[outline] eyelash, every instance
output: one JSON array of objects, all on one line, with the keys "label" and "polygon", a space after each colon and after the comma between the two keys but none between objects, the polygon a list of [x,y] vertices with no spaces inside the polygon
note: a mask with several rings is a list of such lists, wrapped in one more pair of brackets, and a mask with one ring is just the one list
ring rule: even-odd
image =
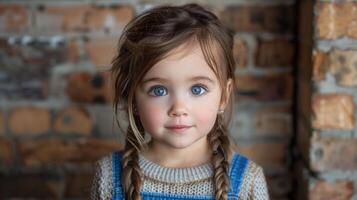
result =
[{"label": "eyelash", "polygon": [[[155,97],[160,97],[162,96],[158,96],[150,94],[151,93],[152,93],[155,88],[165,88],[163,89],[167,90],[166,87],[165,87],[161,85],[155,85],[151,87],[150,88],[148,92],[149,95]],[[208,87],[202,84],[196,84],[192,86],[191,89],[196,86],[197,86],[203,89],[205,91],[202,94],[198,95],[193,95],[196,96],[201,96],[208,92],[209,92],[208,88],[206,88]],[[164,94],[163,96],[165,96]]]}]

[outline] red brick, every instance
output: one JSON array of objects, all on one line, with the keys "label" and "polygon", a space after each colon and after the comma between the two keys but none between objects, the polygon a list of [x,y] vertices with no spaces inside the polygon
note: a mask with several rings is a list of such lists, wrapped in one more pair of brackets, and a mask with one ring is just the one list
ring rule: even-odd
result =
[{"label": "red brick", "polygon": [[255,61],[257,66],[262,67],[286,66],[292,66],[293,64],[294,55],[295,51],[295,47],[292,42],[287,40],[281,39],[273,39],[275,40],[270,40],[266,41],[260,40],[258,43],[255,56],[256,61]]},{"label": "red brick", "polygon": [[93,128],[93,123],[91,118],[89,114],[84,108],[76,107],[70,107],[59,111],[56,115],[55,118],[54,127],[54,131],[55,131],[62,134],[73,134],[90,135]]},{"label": "red brick", "polygon": [[0,110],[0,135],[4,135],[5,133],[5,120],[2,112]]},{"label": "red brick", "polygon": [[0,166],[9,165],[12,163],[12,145],[9,139],[0,138]]},{"label": "red brick", "polygon": [[65,197],[68,198],[78,198],[91,199],[89,198],[90,196],[89,195],[91,191],[91,186],[92,182],[93,174],[87,173],[78,173],[72,172],[66,174],[66,178]]},{"label": "red brick", "polygon": [[123,28],[133,17],[135,13],[131,7],[127,6],[105,7],[95,7],[83,4],[84,5],[76,5],[48,6],[44,6],[40,7],[36,13],[36,26],[40,29],[59,32],[57,31],[113,31],[117,32]]},{"label": "red brick", "polygon": [[354,130],[354,108],[353,97],[347,94],[321,94],[313,97],[312,107],[313,115],[312,126],[317,129],[326,130]]},{"label": "red brick", "polygon": [[311,145],[310,149],[311,153],[311,164],[312,168],[318,171],[323,171],[339,169],[340,170],[355,170],[357,167],[357,139],[343,138],[325,138],[315,133],[311,141]]},{"label": "red brick", "polygon": [[80,48],[77,40],[75,39],[73,39],[69,41],[66,49],[66,57],[69,63],[70,62],[78,62],[80,58]]},{"label": "red brick", "polygon": [[3,32],[11,32],[24,31],[28,29],[29,21],[30,17],[27,8],[23,5],[18,5],[12,4],[14,5],[6,4],[0,4],[0,22],[1,20],[0,26],[0,30]]},{"label": "red brick", "polygon": [[356,9],[357,9],[357,2],[338,2],[340,3],[332,2],[318,2],[315,11],[317,15],[316,19],[316,30],[317,28],[316,34],[318,38],[325,39],[334,39],[338,38],[345,37],[357,38],[357,27],[356,23],[357,15]]},{"label": "red brick", "polygon": [[0,199],[19,199],[21,198],[32,199],[36,198],[41,199],[61,199],[61,193],[63,186],[62,182],[59,178],[59,175],[55,175],[43,172],[39,173],[35,173],[16,171],[18,172],[12,172],[8,174],[1,174],[0,183]]},{"label": "red brick", "polygon": [[237,39],[234,40],[233,53],[235,59],[236,65],[239,69],[240,68],[246,67],[248,60],[248,48],[246,42],[240,39],[235,38]]},{"label": "red brick", "polygon": [[330,73],[335,77],[337,84],[344,86],[357,86],[357,68],[355,67],[357,62],[357,51],[353,50],[341,50],[335,49],[330,52],[326,53],[320,52],[314,52],[314,65],[313,72],[314,70],[314,75],[313,79],[317,81],[324,80],[326,73]]},{"label": "red brick", "polygon": [[90,6],[86,5],[56,6],[58,7],[52,6],[47,6],[41,5],[38,10],[35,14],[35,23],[37,28],[44,31],[52,31],[56,32],[63,31],[85,31],[89,29],[85,22],[85,17],[90,10]]},{"label": "red brick", "polygon": [[357,86],[357,50],[335,50],[330,53],[328,62],[329,64],[329,70],[335,77],[338,84],[344,86]]},{"label": "red brick", "polygon": [[103,72],[92,74],[85,72],[77,72],[72,74],[68,77],[67,92],[68,95],[72,101],[84,103],[101,103],[112,102],[112,92],[109,80],[110,76],[109,72]]},{"label": "red brick", "polygon": [[341,181],[332,182],[318,181],[309,192],[309,199],[312,200],[324,200],[328,199],[339,200],[350,200],[353,195],[354,191],[354,186],[353,182],[340,180]]},{"label": "red brick", "polygon": [[219,16],[223,22],[229,27],[233,29],[238,32],[260,32],[264,31],[269,32],[279,32],[277,33],[293,32],[295,23],[295,10],[294,6],[286,6],[282,5],[280,6],[232,6],[228,7],[219,14]]},{"label": "red brick", "polygon": [[116,53],[117,38],[106,38],[94,39],[94,38],[87,42],[85,46],[85,50],[93,64],[98,67],[105,67],[110,66],[111,62],[114,57]]},{"label": "red brick", "polygon": [[256,132],[259,136],[288,137],[291,135],[292,129],[291,115],[290,111],[288,107],[272,107],[268,108],[264,108],[258,111],[254,120],[254,126],[256,130]]},{"label": "red brick", "polygon": [[135,14],[133,8],[129,6],[116,6],[114,7],[107,8],[101,7],[97,7],[91,10],[91,11],[88,15],[88,26],[93,30],[103,30],[116,31],[116,32],[121,29],[133,18]]},{"label": "red brick", "polygon": [[237,81],[236,83],[238,95],[238,101],[243,100],[249,100],[268,101],[287,100],[291,100],[292,96],[292,89],[293,91],[292,84],[292,76],[289,74],[278,74],[274,75],[261,76],[245,75],[237,75],[236,79]]},{"label": "red brick", "polygon": [[50,128],[50,113],[48,109],[46,108],[34,107],[30,106],[28,107],[19,107],[12,110],[9,117],[8,124],[8,125],[10,132],[16,135],[25,134],[36,135],[43,134],[49,132]]},{"label": "red brick", "polygon": [[113,151],[117,150],[121,148],[118,142],[114,140],[87,139],[83,139],[67,141],[56,139],[44,139],[42,140],[20,141],[16,144],[21,163],[26,166],[34,166],[53,165],[76,164],[89,164],[94,162],[103,156]]},{"label": "red brick", "polygon": [[[281,168],[285,166],[286,155],[287,149],[287,145],[282,143],[278,143],[256,142],[256,143],[241,145],[237,145],[235,150],[239,153],[246,156],[261,165],[265,167]],[[266,153],[269,152],[268,154]]]},{"label": "red brick", "polygon": [[325,79],[325,75],[328,69],[329,65],[329,62],[328,55],[329,54],[318,51],[314,51],[313,54],[313,77],[312,79],[316,81],[320,81]]}]

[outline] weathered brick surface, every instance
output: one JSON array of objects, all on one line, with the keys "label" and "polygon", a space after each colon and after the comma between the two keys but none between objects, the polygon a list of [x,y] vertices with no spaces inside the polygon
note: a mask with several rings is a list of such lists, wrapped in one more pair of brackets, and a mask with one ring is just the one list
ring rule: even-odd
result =
[{"label": "weathered brick surface", "polygon": [[260,76],[248,75],[240,75],[236,76],[236,83],[238,96],[238,100],[253,100],[251,99],[265,101],[290,100],[292,97],[292,78],[290,74],[283,74],[279,75]]},{"label": "weathered brick surface", "polygon": [[335,49],[326,53],[317,51],[314,55],[314,66],[313,71],[314,76],[313,79],[319,81],[325,79],[325,75],[328,73],[332,74],[336,78],[336,82],[340,85],[345,86],[357,86],[357,68],[355,67],[357,62],[357,50],[343,50]]},{"label": "weathered brick surface", "polygon": [[233,29],[238,32],[242,31],[251,32],[261,32],[261,31],[282,33],[293,32],[295,23],[295,15],[294,13],[295,11],[293,6],[288,6],[280,5],[278,6],[230,6],[228,7],[220,13],[220,17],[223,22],[229,27]]},{"label": "weathered brick surface", "polygon": [[134,15],[134,10],[129,6],[119,6],[107,7],[91,6],[87,4],[78,5],[61,5],[55,6],[45,5],[39,6],[35,16],[36,27],[41,30],[53,32],[70,31],[104,31],[117,32],[125,26]]},{"label": "weathered brick surface", "polygon": [[11,133],[15,135],[37,135],[47,133],[50,131],[50,112],[48,108],[36,107],[28,106],[30,107],[18,107],[13,109],[10,113],[8,121],[8,126]]},{"label": "weathered brick surface", "polygon": [[317,28],[316,34],[318,38],[325,39],[335,39],[345,37],[357,38],[357,26],[356,22],[357,14],[357,2],[318,2],[316,6],[317,19],[316,24],[316,30]]},{"label": "weathered brick surface", "polygon": [[292,60],[294,59],[295,47],[293,43],[291,41],[283,39],[275,39],[273,40],[269,40],[265,41],[263,40],[259,40],[258,43],[255,55],[255,64],[260,67],[264,67],[285,66],[292,66],[294,61]]},{"label": "weathered brick surface", "polygon": [[334,169],[347,170],[353,170],[357,169],[357,139],[339,138],[332,138],[320,137],[319,135],[315,134],[311,141],[311,157],[312,155],[311,164],[312,168],[319,171],[336,170]]},{"label": "weathered brick surface", "polygon": [[0,172],[0,199],[12,199],[27,198],[32,197],[30,198],[49,199],[59,199],[61,195],[62,183],[58,174],[54,174],[42,172],[43,173],[29,172],[14,172],[16,171],[5,174]]},{"label": "weathered brick surface", "polygon": [[117,141],[111,140],[90,139],[86,139],[72,140],[68,141],[57,139],[42,139],[44,140],[39,140],[21,141],[17,142],[16,146],[20,158],[21,164],[28,166],[58,165],[71,164],[89,164],[94,162],[103,156],[113,151],[121,148]]},{"label": "weathered brick surface", "polygon": [[50,73],[54,66],[67,61],[66,53],[67,49],[65,40],[59,36],[47,37],[16,36],[12,37],[6,37],[0,38],[0,62],[1,70],[0,83],[2,86],[0,89],[0,96],[10,100],[29,99],[33,100],[38,99],[43,99],[47,98],[46,84],[49,78]]},{"label": "weathered brick surface", "polygon": [[84,108],[78,107],[69,107],[62,110],[61,110],[56,114],[54,124],[54,131],[63,134],[73,134],[90,135],[93,128],[93,122],[90,115],[89,114]]},{"label": "weathered brick surface", "polygon": [[329,71],[336,77],[337,83],[343,86],[357,86],[357,50],[344,50],[346,51],[339,50],[335,50],[330,53],[329,57],[329,61],[327,61],[329,64]]},{"label": "weathered brick surface", "polygon": [[354,182],[341,180],[341,181],[332,182],[318,181],[309,192],[309,199],[312,200],[324,200],[328,199],[341,200],[350,200],[355,190]]},{"label": "weathered brick surface", "polygon": [[111,38],[105,37],[107,38],[93,38],[88,40],[85,46],[85,50],[93,64],[98,67],[109,66],[110,66],[111,62],[115,55],[116,54],[117,38]]},{"label": "weathered brick surface", "polygon": [[93,74],[85,72],[72,73],[68,78],[67,91],[68,95],[72,101],[86,103],[104,103],[112,101],[112,91],[110,85],[109,79],[110,75],[108,72],[103,72],[91,75]]},{"label": "weathered brick surface", "polygon": [[73,62],[78,62],[80,58],[80,50],[79,39],[72,39],[67,42],[66,55],[67,61],[70,62],[75,63]]},{"label": "weathered brick surface", "polygon": [[12,157],[12,145],[10,140],[9,139],[1,138],[0,136],[0,166],[9,166],[12,162],[13,158]]},{"label": "weathered brick surface", "polygon": [[80,198],[89,199],[91,191],[91,186],[93,178],[94,173],[80,173],[70,172],[66,174],[65,178],[66,182],[65,193],[65,198]]},{"label": "weathered brick surface", "polygon": [[264,139],[272,138],[277,139],[285,139],[289,138],[292,134],[292,123],[290,109],[288,106],[264,106],[256,108],[252,106],[238,107],[235,113],[239,113],[234,116],[230,130],[232,136],[234,140],[238,142],[243,139],[245,140]]},{"label": "weathered brick surface", "polygon": [[[284,168],[285,164],[287,149],[287,145],[282,143],[275,143],[259,142],[255,142],[257,143],[245,144],[238,144],[235,148],[235,150],[241,154],[246,156],[261,165],[265,167],[282,168]],[[269,152],[269,154],[266,153]]]},{"label": "weathered brick surface", "polygon": [[1,23],[0,24],[0,28],[1,32],[22,32],[27,30],[30,23],[30,21],[29,23],[30,15],[26,6],[17,4],[12,5],[1,3],[0,4],[0,19]]},{"label": "weathered brick surface", "polygon": [[313,54],[313,75],[312,79],[316,81],[320,81],[325,79],[326,72],[328,71],[329,63],[328,54],[323,52],[318,51],[314,51]]},{"label": "weathered brick surface", "polygon": [[88,14],[88,26],[93,30],[98,30],[103,29],[107,31],[115,31],[117,32],[118,30],[123,28],[133,17],[135,13],[134,12],[133,8],[129,6],[119,5],[121,6],[103,7],[96,7],[93,11]]},{"label": "weathered brick surface", "polygon": [[255,132],[260,136],[265,137],[263,136],[270,137],[285,137],[283,138],[289,137],[292,133],[292,129],[291,131],[292,126],[291,115],[290,111],[288,107],[272,107],[270,108],[264,108],[260,110],[256,113],[256,117],[254,120],[254,126],[256,131]]},{"label": "weathered brick surface", "polygon": [[247,44],[244,40],[236,38],[235,37],[233,49],[233,54],[235,59],[236,65],[239,68],[243,68],[247,65],[248,59],[248,48]]},{"label": "weathered brick surface", "polygon": [[328,130],[354,130],[355,117],[354,116],[355,106],[353,102],[353,97],[347,94],[335,94],[320,94],[313,97],[312,107],[313,113],[313,119],[312,123],[313,127],[317,129]]}]

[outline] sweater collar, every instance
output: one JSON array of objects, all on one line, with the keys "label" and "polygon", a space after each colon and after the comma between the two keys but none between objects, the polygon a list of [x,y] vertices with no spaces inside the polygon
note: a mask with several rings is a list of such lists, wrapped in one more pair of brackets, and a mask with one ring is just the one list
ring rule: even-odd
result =
[{"label": "sweater collar", "polygon": [[142,171],[144,175],[155,180],[164,182],[173,183],[186,183],[193,182],[209,178],[213,176],[213,169],[211,163],[208,163],[197,166],[186,168],[172,168],[164,167],[145,158],[143,155],[139,154],[139,164]]}]

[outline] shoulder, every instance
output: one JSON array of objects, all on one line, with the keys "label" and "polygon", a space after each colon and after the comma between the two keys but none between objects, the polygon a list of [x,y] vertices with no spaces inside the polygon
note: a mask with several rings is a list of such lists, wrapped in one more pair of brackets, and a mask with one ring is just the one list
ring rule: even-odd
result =
[{"label": "shoulder", "polygon": [[111,195],[112,188],[113,164],[113,158],[119,153],[117,152],[112,152],[102,157],[95,162],[94,166],[95,170],[93,180],[91,192],[91,198],[92,200],[97,199],[110,199]]},{"label": "shoulder", "polygon": [[108,167],[111,167],[113,163],[114,160],[116,160],[120,162],[122,153],[122,151],[113,151],[99,158],[95,163],[96,169],[104,170],[104,171],[108,169]]},{"label": "shoulder", "polygon": [[269,198],[266,181],[263,168],[259,165],[253,161],[237,153],[234,153],[233,160],[235,156],[236,157],[242,157],[243,160],[245,160],[245,165],[244,171],[242,175],[242,181],[240,187],[239,193],[239,197],[243,199],[265,200]]}]

